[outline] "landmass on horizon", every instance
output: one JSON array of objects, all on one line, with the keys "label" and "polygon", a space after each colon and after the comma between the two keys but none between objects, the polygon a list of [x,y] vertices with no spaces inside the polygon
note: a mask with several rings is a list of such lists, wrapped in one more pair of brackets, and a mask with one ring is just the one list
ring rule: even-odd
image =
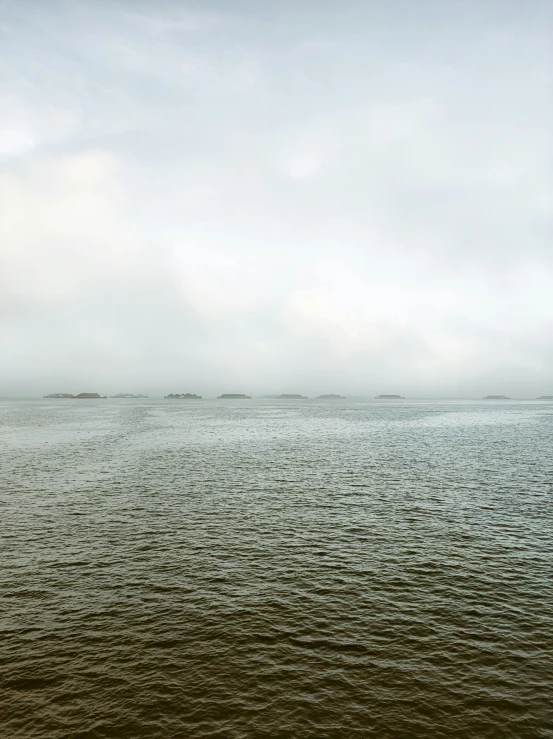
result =
[{"label": "landmass on horizon", "polygon": [[[76,395],[71,393],[51,393],[41,396],[45,399],[106,399],[108,396],[97,393],[80,393]],[[258,397],[265,399],[286,399],[293,400],[308,399],[308,396],[292,393],[283,393],[281,394],[267,394]],[[171,393],[162,397],[166,399],[196,400],[203,399],[203,395],[188,393]],[[343,396],[338,394],[329,393],[316,396],[316,399],[327,400],[349,399],[360,399],[365,396]],[[119,393],[108,397],[115,399],[150,399],[149,395],[143,394]],[[217,399],[252,399],[249,395],[238,393],[223,393]],[[402,400],[407,398],[397,394],[382,394],[374,397],[379,400]],[[488,395],[480,398],[484,400],[510,400],[511,397],[504,395]],[[553,401],[553,395],[542,395],[533,399],[541,401]]]},{"label": "landmass on horizon", "polygon": [[[106,399],[108,396],[103,396],[97,393],[81,393],[77,395],[72,394],[68,393],[54,393],[43,396],[43,398],[50,399]],[[113,397],[149,397],[147,396],[119,395]]]}]

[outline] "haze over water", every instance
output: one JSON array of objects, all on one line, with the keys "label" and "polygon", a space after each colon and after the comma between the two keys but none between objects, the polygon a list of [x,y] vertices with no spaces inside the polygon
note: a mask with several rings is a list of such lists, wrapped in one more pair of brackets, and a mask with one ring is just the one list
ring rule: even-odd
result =
[{"label": "haze over water", "polygon": [[80,737],[387,737],[532,738],[552,736],[553,532],[553,404],[534,402],[197,401],[117,400],[87,401],[1,401],[0,406],[0,532],[2,536],[0,675],[3,684],[0,735],[16,739],[60,739]]}]

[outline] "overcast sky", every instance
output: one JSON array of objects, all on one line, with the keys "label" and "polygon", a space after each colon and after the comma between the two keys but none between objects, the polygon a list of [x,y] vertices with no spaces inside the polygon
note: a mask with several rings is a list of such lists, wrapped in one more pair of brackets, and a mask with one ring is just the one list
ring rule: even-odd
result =
[{"label": "overcast sky", "polygon": [[200,392],[400,394],[414,396],[553,395],[553,3],[549,0],[398,0],[325,2],[316,0],[198,0],[0,0],[0,395],[41,395],[48,392]]}]

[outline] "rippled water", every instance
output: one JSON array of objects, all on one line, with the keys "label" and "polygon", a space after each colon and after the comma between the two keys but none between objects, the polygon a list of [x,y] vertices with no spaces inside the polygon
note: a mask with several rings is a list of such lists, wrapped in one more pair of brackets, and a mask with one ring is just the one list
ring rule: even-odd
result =
[{"label": "rippled water", "polygon": [[249,401],[68,401],[0,402],[1,663],[0,736],[9,738],[116,737],[471,737],[553,737],[553,403],[401,403]]}]

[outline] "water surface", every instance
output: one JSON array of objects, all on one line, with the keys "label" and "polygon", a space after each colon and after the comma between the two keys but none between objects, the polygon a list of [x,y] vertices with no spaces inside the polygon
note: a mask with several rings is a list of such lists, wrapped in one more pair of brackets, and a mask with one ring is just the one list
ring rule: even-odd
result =
[{"label": "water surface", "polygon": [[2,545],[0,635],[0,737],[54,739],[85,737],[380,737],[553,738],[553,403],[415,403],[403,402],[56,400],[0,402],[0,531]]}]

